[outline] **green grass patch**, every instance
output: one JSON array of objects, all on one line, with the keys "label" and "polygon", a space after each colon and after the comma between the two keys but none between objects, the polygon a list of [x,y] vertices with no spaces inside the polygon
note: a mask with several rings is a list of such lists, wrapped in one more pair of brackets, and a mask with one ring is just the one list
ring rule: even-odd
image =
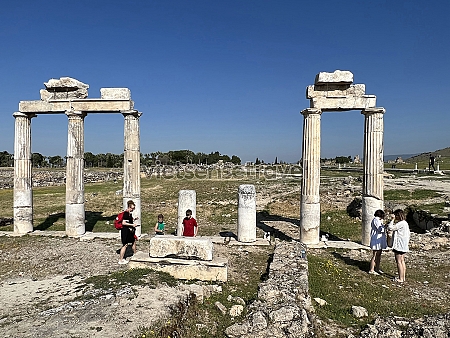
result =
[{"label": "green grass patch", "polygon": [[[412,268],[407,270],[408,283],[403,288],[392,284],[390,280],[396,271],[395,263],[392,256],[387,259],[388,253],[383,254],[382,265],[385,275],[381,276],[374,276],[367,274],[369,267],[369,261],[351,258],[342,251],[323,250],[319,252],[310,249],[308,256],[309,270],[309,288],[312,298],[318,297],[325,300],[328,304],[324,306],[315,305],[317,315],[324,320],[331,319],[346,327],[355,326],[361,329],[365,325],[373,321],[377,315],[382,316],[399,316],[413,318],[429,315],[444,313],[450,309],[448,302],[433,302],[423,298],[415,296],[408,285],[416,286],[424,280],[424,274],[428,275],[428,280],[436,274],[442,275],[442,269],[449,270],[448,266],[443,266],[434,262],[433,266],[428,265],[421,271]],[[361,319],[355,318],[351,312],[351,306],[362,306],[368,310],[369,317]],[[447,283],[443,281],[436,281],[436,286],[441,282]],[[419,289],[428,286],[420,285]],[[449,295],[441,295],[445,298]]]},{"label": "green grass patch", "polygon": [[419,200],[439,197],[443,195],[437,191],[426,189],[419,189],[415,190],[384,190],[384,200]]},{"label": "green grass patch", "polygon": [[345,211],[341,210],[337,210],[335,211],[329,211],[321,213],[321,221],[320,228],[321,232],[327,232],[330,236],[329,240],[345,240],[349,239],[356,242],[360,242],[362,229],[361,228],[361,221],[351,217]]}]

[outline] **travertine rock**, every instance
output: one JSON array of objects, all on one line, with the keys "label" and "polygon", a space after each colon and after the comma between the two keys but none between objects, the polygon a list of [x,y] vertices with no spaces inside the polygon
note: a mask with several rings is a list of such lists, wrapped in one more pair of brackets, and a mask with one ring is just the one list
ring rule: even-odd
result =
[{"label": "travertine rock", "polygon": [[166,235],[164,236],[155,236],[150,239],[150,257],[173,257],[189,259],[195,259],[211,261],[213,257],[213,244],[210,238],[188,237],[178,237]]},{"label": "travertine rock", "polygon": [[321,72],[317,75],[315,80],[315,84],[332,83],[353,83],[353,75],[350,71],[346,71],[336,70],[332,73],[328,72]]},{"label": "travertine rock", "polygon": [[121,100],[130,100],[131,98],[131,93],[130,89],[126,88],[101,88],[100,91],[101,95],[101,99],[116,100],[114,99]]},{"label": "travertine rock", "polygon": [[48,82],[44,83],[46,89],[41,89],[40,92],[41,96],[41,100],[46,101],[52,100],[69,99],[82,99],[87,98],[89,85],[88,85],[77,80],[69,77],[62,77],[59,79],[50,79]]}]

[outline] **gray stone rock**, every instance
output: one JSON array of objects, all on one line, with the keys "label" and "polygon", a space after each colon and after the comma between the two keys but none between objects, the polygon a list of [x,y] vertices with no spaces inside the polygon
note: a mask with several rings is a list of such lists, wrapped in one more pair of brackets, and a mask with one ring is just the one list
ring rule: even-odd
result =
[{"label": "gray stone rock", "polygon": [[352,306],[352,313],[355,317],[360,318],[369,316],[368,315],[368,311],[364,307],[358,306]]},{"label": "gray stone rock", "polygon": [[254,331],[257,331],[265,329],[267,326],[267,321],[263,312],[259,311],[255,313],[254,313],[252,317],[252,326]]},{"label": "gray stone rock", "polygon": [[241,315],[244,309],[245,308],[241,305],[233,305],[230,309],[229,313],[231,317],[236,317]]}]

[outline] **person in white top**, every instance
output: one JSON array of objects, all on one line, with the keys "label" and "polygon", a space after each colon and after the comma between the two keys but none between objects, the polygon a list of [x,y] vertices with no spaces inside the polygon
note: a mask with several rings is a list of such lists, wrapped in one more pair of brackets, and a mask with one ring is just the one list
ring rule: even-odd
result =
[{"label": "person in white top", "polygon": [[371,223],[370,246],[373,251],[373,255],[370,263],[370,267],[369,274],[378,275],[384,273],[380,270],[380,266],[382,250],[386,249],[387,245],[386,238],[386,233],[385,228],[382,221],[386,213],[382,210],[376,210],[374,217]]},{"label": "person in white top", "polygon": [[[394,278],[394,282],[402,283],[405,282],[406,272],[406,266],[404,258],[404,254],[409,251],[410,230],[404,213],[402,209],[397,209],[391,216],[391,221],[388,225],[388,230],[393,230],[394,232],[393,246],[392,247],[397,265],[398,273],[398,277]],[[394,224],[394,220],[397,222]]]}]

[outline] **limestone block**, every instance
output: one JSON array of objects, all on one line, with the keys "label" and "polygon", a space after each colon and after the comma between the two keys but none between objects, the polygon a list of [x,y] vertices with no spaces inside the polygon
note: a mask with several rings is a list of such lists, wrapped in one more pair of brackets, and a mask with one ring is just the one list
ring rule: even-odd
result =
[{"label": "limestone block", "polygon": [[365,84],[357,84],[353,85],[343,84],[325,84],[321,85],[311,85],[307,86],[306,96],[308,100],[315,97],[345,97],[349,96],[358,97],[365,95]]},{"label": "limestone block", "polygon": [[27,101],[19,101],[19,111],[23,113],[38,113],[45,114],[64,113],[68,111],[97,112],[105,112],[109,113],[114,112],[120,112],[133,110],[134,101],[128,100],[114,100],[90,99],[79,99],[75,100],[65,99],[67,100],[55,101],[50,101],[50,102],[41,100]]},{"label": "limestone block", "polygon": [[130,89],[126,88],[101,88],[100,91],[101,95],[101,99],[112,100],[118,99],[123,100],[130,100],[131,98],[131,93]]},{"label": "limestone block", "polygon": [[365,95],[361,97],[315,97],[310,100],[310,104],[311,108],[315,108],[320,109],[323,111],[332,110],[330,111],[349,110],[361,110],[376,107],[376,95]]},{"label": "limestone block", "polygon": [[210,238],[192,237],[178,237],[167,235],[165,236],[155,236],[150,239],[150,257],[174,257],[188,259],[195,259],[211,261],[213,257],[213,244]]},{"label": "limestone block", "polygon": [[50,79],[48,82],[44,83],[45,86],[47,90],[54,91],[75,91],[79,89],[88,89],[89,85],[86,84],[73,78],[67,77],[62,77],[59,79]]},{"label": "limestone block", "polygon": [[315,84],[332,83],[353,83],[353,75],[350,71],[346,71],[336,70],[332,73],[328,72],[320,72],[320,73],[316,75]]},{"label": "limestone block", "polygon": [[129,268],[142,268],[149,267],[155,270],[166,272],[176,278],[185,280],[194,279],[206,281],[216,281],[227,282],[227,272],[228,260],[223,258],[215,258],[211,261],[190,260],[170,258],[153,258],[142,252],[137,252],[131,259],[128,265]]},{"label": "limestone block", "polygon": [[74,91],[51,91],[43,89],[41,89],[40,92],[41,100],[45,101],[56,100],[80,99],[84,99],[87,98],[88,94],[87,89],[81,89]]}]

